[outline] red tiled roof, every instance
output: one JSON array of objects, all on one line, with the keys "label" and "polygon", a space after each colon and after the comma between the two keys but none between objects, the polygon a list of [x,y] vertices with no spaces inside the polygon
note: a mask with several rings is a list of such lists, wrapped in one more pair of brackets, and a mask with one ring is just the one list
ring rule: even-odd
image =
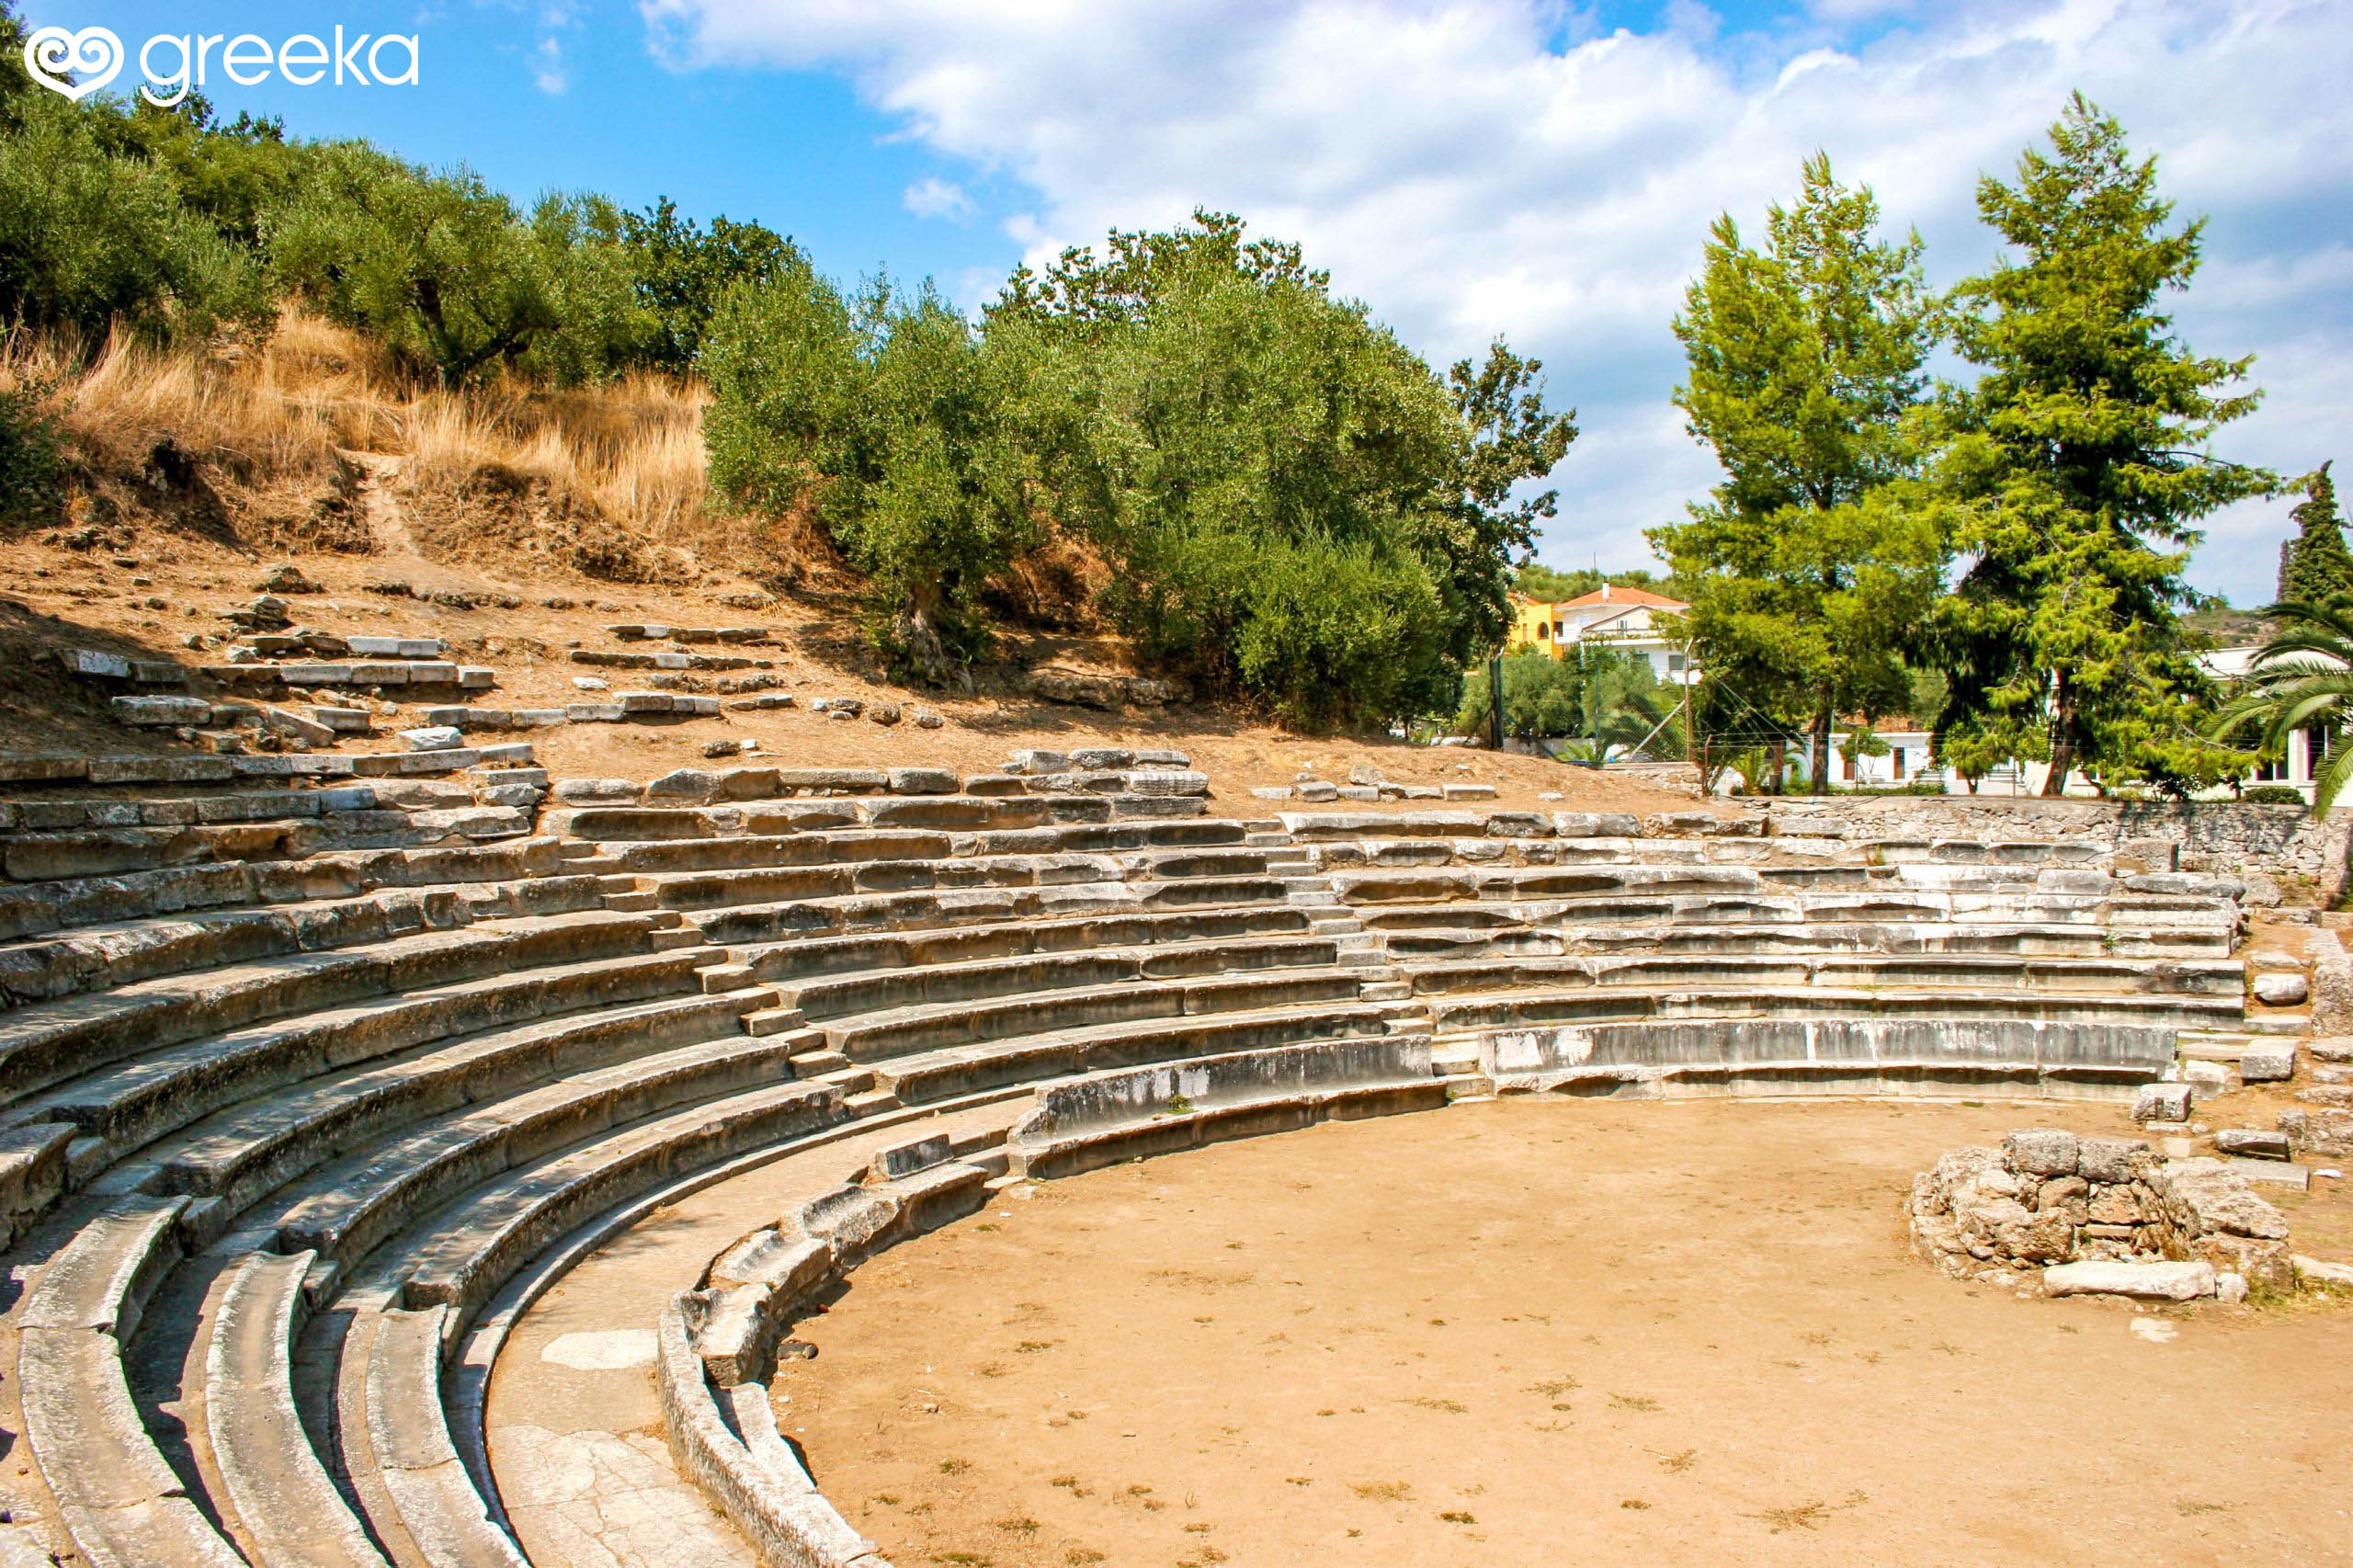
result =
[{"label": "red tiled roof", "polygon": [[1659,608],[1677,612],[1686,611],[1690,608],[1688,603],[1648,592],[1638,587],[1606,585],[1598,590],[1556,605],[1556,608],[1575,608],[1597,607],[1602,605]]}]

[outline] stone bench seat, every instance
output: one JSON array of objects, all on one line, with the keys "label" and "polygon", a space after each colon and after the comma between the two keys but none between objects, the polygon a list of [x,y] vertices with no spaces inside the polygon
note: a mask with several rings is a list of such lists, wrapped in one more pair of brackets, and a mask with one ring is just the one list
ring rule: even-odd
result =
[{"label": "stone bench seat", "polygon": [[373,1301],[353,1311],[351,1325],[343,1335],[342,1403],[358,1413],[365,1448],[344,1438],[346,1463],[375,1482],[383,1501],[367,1500],[379,1539],[403,1538],[408,1549],[401,1560],[472,1568],[529,1568],[526,1558],[498,1522],[456,1448],[443,1395],[443,1369],[447,1345],[457,1334],[452,1312],[440,1306],[416,1312],[386,1309]]},{"label": "stone bench seat", "polygon": [[1958,1027],[1950,1019],[1870,1017],[1761,1020],[1718,1018],[1604,1022],[1499,1035],[1483,1046],[1483,1063],[1500,1089],[1609,1095],[1679,1093],[1814,1094],[1978,1092],[1993,1085],[2118,1093],[2157,1078],[2174,1060],[2176,1035],[2170,1028],[2129,1023],[1986,1020]]},{"label": "stone bench seat", "polygon": [[877,1085],[907,1104],[924,1104],[1038,1081],[1308,1040],[1335,1040],[1387,1036],[1401,1015],[1392,1003],[1331,1002],[1314,1005],[1157,1017],[1031,1033],[890,1058],[871,1064]]},{"label": "stone bench seat", "polygon": [[[324,1163],[391,1136],[423,1118],[515,1095],[542,1084],[686,1045],[742,1038],[742,1015],[771,999],[765,987],[711,994],[694,989],[699,975],[683,964],[638,965],[634,974],[607,968],[596,976],[600,985],[579,1009],[539,1017],[449,1036],[304,1079],[274,1093],[256,1093],[198,1123],[146,1156],[154,1190],[219,1199],[232,1215]],[[500,1013],[509,1014],[534,1000],[553,1004],[583,1001],[576,994],[522,999],[509,994]]]},{"label": "stone bench seat", "polygon": [[954,858],[949,835],[933,830],[896,829],[847,829],[818,833],[722,838],[603,842],[598,848],[627,872],[668,873],[820,866],[886,860],[938,860]]},{"label": "stone bench seat", "polygon": [[882,1009],[817,1026],[829,1048],[860,1063],[873,1063],[897,1056],[1004,1039],[1010,1036],[1115,1025],[1145,1019],[1312,1004],[1355,1002],[1372,971],[1336,967],[1148,982],[1134,979],[1096,985],[1076,984],[1032,996],[917,1004]]},{"label": "stone bench seat", "polygon": [[1117,858],[1124,876],[1131,881],[1172,881],[1251,879],[1268,875],[1275,863],[1275,852],[1263,848],[1234,846],[1155,846],[1120,853]]},{"label": "stone bench seat", "polygon": [[507,1174],[415,1224],[401,1248],[401,1304],[411,1309],[444,1304],[469,1314],[521,1264],[556,1237],[593,1216],[686,1174],[831,1127],[851,1117],[836,1086],[820,1083],[782,1083],[752,1088],[627,1128]]},{"label": "stone bench seat", "polygon": [[290,860],[337,850],[399,849],[522,835],[529,830],[529,816],[506,807],[477,807],[451,812],[352,811],[327,816],[302,816],[169,826],[119,826],[55,833],[18,833],[0,835],[0,869],[13,883],[32,884],[111,878],[211,862]]},{"label": "stone bench seat", "polygon": [[1449,1101],[1449,1087],[1439,1079],[1418,1078],[1271,1092],[1258,1097],[1061,1135],[1017,1152],[1015,1173],[1035,1179],[1053,1179],[1132,1160],[1207,1147],[1212,1143],[1300,1130],[1327,1120],[1347,1120],[1444,1108]]},{"label": "stone bench seat", "polygon": [[1043,997],[1062,990],[1262,970],[1307,969],[1338,962],[1337,947],[1331,938],[1287,936],[1237,939],[1226,936],[1204,941],[1176,941],[1135,948],[1102,947],[1075,951],[1025,953],[912,966],[892,965],[781,984],[781,1000],[815,1022],[903,1007],[1029,996]]},{"label": "stone bench seat", "polygon": [[1297,937],[1307,931],[1310,916],[1290,904],[1259,904],[1150,913],[1084,914],[1072,917],[949,926],[855,936],[828,935],[730,948],[731,960],[747,965],[756,979],[785,984],[858,971],[917,968],[1041,953],[1071,952],[1173,942],[1199,942]]},{"label": "stone bench seat", "polygon": [[383,994],[548,963],[644,950],[655,923],[647,915],[596,910],[422,933],[369,946],[318,953],[297,953],[22,1006],[0,1017],[0,1078],[11,1099],[21,1099],[61,1080],[194,1039]]},{"label": "stone bench seat", "polygon": [[1616,986],[1658,987],[1745,983],[1775,987],[1820,985],[1844,989],[1964,986],[1979,990],[2176,994],[2243,998],[2245,965],[2235,960],[2144,961],[2109,958],[2040,958],[1976,954],[1748,954],[1702,953],[1505,958],[1404,964],[1404,975],[1419,994],[1446,994],[1540,987]]},{"label": "stone bench seat", "polygon": [[1503,1030],[1634,1019],[1780,1019],[1925,1017],[1970,1023],[1991,1020],[2081,1024],[2143,1024],[2168,1028],[2226,1028],[2245,1015],[2241,998],[2120,994],[2077,995],[2055,993],[1990,994],[1964,989],[1747,985],[1735,989],[1693,986],[1668,991],[1600,986],[1531,992],[1478,993],[1429,997],[1429,1013],[1439,1031]]},{"label": "stone bench seat", "polygon": [[946,888],[925,887],[832,897],[819,896],[687,908],[679,912],[710,940],[728,944],[770,942],[796,936],[835,935],[880,929],[910,929],[1019,920],[1054,920],[1106,915],[1208,909],[1287,903],[1294,884],[1289,879],[1200,880],[1139,885],[1112,878],[1081,882]]},{"label": "stone bench seat", "polygon": [[757,1039],[738,1035],[653,1052],[410,1124],[404,1132],[331,1162],[247,1210],[239,1222],[241,1232],[272,1234],[277,1251],[315,1250],[314,1293],[387,1239],[469,1190],[577,1145],[645,1120],[747,1091],[789,1083],[790,1042],[786,1037]]},{"label": "stone bench seat", "polygon": [[702,988],[699,967],[716,956],[707,949],[659,953],[614,952],[570,964],[544,964],[448,983],[373,994],[358,1002],[307,1011],[155,1049],[73,1079],[28,1099],[9,1113],[17,1124],[61,1122],[108,1144],[110,1160],[247,1095],[444,1036],[582,1007]]},{"label": "stone bench seat", "polygon": [[455,892],[448,890],[387,890],[342,900],[312,901],[261,909],[223,911],[198,919],[164,915],[83,927],[70,934],[0,945],[0,1009],[204,969],[308,951],[324,951],[469,924],[472,913]]},{"label": "stone bench seat", "polygon": [[1038,1087],[1032,1109],[1013,1125],[1006,1143],[1010,1175],[1047,1180],[1131,1158],[1204,1146],[1209,1142],[1307,1126],[1320,1120],[1443,1107],[1449,1087],[1431,1074],[1430,1040],[1420,1035],[1389,1035],[1235,1051],[1141,1068],[1094,1074]]},{"label": "stone bench seat", "polygon": [[1738,891],[1691,892],[1671,892],[1623,895],[1590,894],[1569,897],[1494,899],[1474,903],[1438,897],[1357,905],[1367,926],[1389,931],[1437,925],[1467,928],[1564,925],[1849,924],[1870,922],[2114,926],[2216,926],[2234,931],[2239,918],[2236,904],[2207,899],[2137,894],[2033,893],[2022,896],[1977,892],[1807,892],[1771,894]]},{"label": "stone bench seat", "polygon": [[2010,953],[2032,957],[2222,959],[2230,954],[2230,932],[2216,924],[2168,932],[2154,926],[2121,935],[2086,924],[1910,922],[1815,922],[1740,924],[1729,922],[1677,926],[1605,925],[1402,926],[1384,929],[1383,943],[1393,959],[1412,960],[1491,952],[1499,955],[1777,953]]},{"label": "stone bench seat", "polygon": [[302,1285],[312,1256],[245,1255],[229,1266],[203,1354],[204,1426],[227,1509],[266,1568],[299,1564],[308,1568],[387,1568],[386,1560],[377,1551],[310,1442],[296,1403],[292,1353],[306,1313]]},{"label": "stone bench seat", "polygon": [[1244,824],[1233,820],[1203,816],[1188,818],[1125,820],[1047,825],[1031,828],[966,830],[953,834],[953,852],[959,856],[1011,854],[1109,853],[1160,847],[1206,847],[1242,844],[1249,832]]},{"label": "stone bench seat", "polygon": [[1757,871],[1745,868],[1636,864],[1582,868],[1424,869],[1413,870],[1346,871],[1331,873],[1329,881],[1340,901],[1350,903],[1521,901],[1580,895],[1619,898],[1641,894],[1758,894],[1764,888]]},{"label": "stone bench seat", "polygon": [[735,904],[837,898],[854,894],[941,889],[1039,886],[1120,881],[1118,864],[1101,856],[1006,856],[968,860],[880,860],[677,873],[635,874],[633,890],[651,894],[662,908],[704,910]]},{"label": "stone bench seat", "polygon": [[100,1563],[237,1568],[243,1560],[205,1517],[144,1426],[126,1374],[125,1355],[151,1293],[181,1256],[176,1226],[187,1200],[128,1197],[92,1217],[74,1233],[30,1290],[20,1316],[17,1369],[27,1444],[65,1525],[88,1559]]}]

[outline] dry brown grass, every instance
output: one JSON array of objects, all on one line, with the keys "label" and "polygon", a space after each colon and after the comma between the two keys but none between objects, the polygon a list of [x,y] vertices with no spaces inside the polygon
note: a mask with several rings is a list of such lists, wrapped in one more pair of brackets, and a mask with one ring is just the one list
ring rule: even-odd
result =
[{"label": "dry brown grass", "polygon": [[[710,506],[701,426],[710,393],[699,382],[641,374],[595,387],[559,391],[506,379],[449,392],[403,372],[374,341],[290,302],[265,339],[165,350],[118,334],[94,350],[74,338],[20,332],[0,338],[0,387],[37,384],[97,482],[108,473],[130,482],[165,442],[203,472],[222,528],[260,520],[258,543],[365,550],[368,540],[281,528],[296,491],[311,492],[311,507],[346,514],[357,471],[347,453],[398,457],[398,483],[415,511],[417,541],[438,558],[513,563],[518,551],[561,570],[648,580],[688,580],[713,563],[727,571],[798,581],[806,566],[836,564],[808,525],[740,517]],[[259,494],[277,488],[275,506]]]}]

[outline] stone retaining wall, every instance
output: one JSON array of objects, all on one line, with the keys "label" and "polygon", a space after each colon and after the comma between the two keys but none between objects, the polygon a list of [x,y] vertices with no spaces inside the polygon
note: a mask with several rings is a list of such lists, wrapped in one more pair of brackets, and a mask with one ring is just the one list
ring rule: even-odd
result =
[{"label": "stone retaining wall", "polygon": [[2059,1129],[2013,1131],[2000,1148],[1965,1147],[1949,1152],[1915,1180],[1908,1206],[1913,1236],[1923,1254],[1955,1276],[1999,1278],[2005,1272],[2084,1262],[2172,1261],[2201,1263],[2250,1283],[2285,1290],[2294,1284],[2285,1219],[2236,1172],[2215,1158],[2163,1159],[2144,1141],[2080,1137]]},{"label": "stone retaining wall", "polygon": [[1852,838],[2097,838],[2128,858],[2137,851],[2152,859],[2146,870],[2217,871],[2246,879],[2250,905],[2332,905],[2346,891],[2353,808],[2342,808],[2315,818],[2300,806],[2251,804],[2238,801],[2150,801],[1978,796],[1840,798],[1818,801],[1802,796],[1729,801],[1767,818],[1775,835],[1821,835]]}]

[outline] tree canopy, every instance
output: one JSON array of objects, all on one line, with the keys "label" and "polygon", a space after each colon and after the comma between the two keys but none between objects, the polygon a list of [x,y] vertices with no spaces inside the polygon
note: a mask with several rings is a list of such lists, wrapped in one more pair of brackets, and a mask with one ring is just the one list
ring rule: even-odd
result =
[{"label": "tree canopy", "polygon": [[1967,773],[2008,756],[2048,760],[2047,793],[2059,794],[2075,767],[2106,783],[2140,780],[2177,790],[2223,776],[2235,763],[2200,733],[2211,695],[2177,613],[2193,598],[2183,575],[2198,517],[2276,483],[2268,472],[2216,459],[2209,445],[2222,426],[2253,411],[2258,393],[2240,389],[2252,359],[2198,356],[2175,336],[2163,296],[2187,287],[2200,265],[2202,220],[2177,225],[2156,187],[2156,161],[2133,157],[2119,123],[2078,94],[2050,131],[2050,150],[2028,149],[2011,184],[1988,176],[1979,186],[1979,211],[2012,249],[1994,270],[1953,290],[1954,347],[1981,373],[1974,384],[1943,388],[1940,490],[1956,506],[1955,545],[1971,564],[1934,617],[1934,644],[1950,681],[1936,739],[1940,756]]},{"label": "tree canopy", "polygon": [[[1877,240],[1878,205],[1869,189],[1841,187],[1824,154],[1805,162],[1797,203],[1769,210],[1763,246],[1748,244],[1730,215],[1719,217],[1675,328],[1688,358],[1688,380],[1675,394],[1694,436],[1712,447],[1726,476],[1684,522],[1649,530],[1691,607],[1689,624],[1703,666],[1811,735],[1815,757],[1827,761],[1834,722],[1843,712],[1880,713],[1902,707],[1910,687],[1901,655],[1941,584],[1942,540],[1915,483],[1923,457],[1912,416],[1925,388],[1932,303],[1920,275],[1920,239]],[[1814,767],[1813,788],[1825,789],[1827,767]]]}]

